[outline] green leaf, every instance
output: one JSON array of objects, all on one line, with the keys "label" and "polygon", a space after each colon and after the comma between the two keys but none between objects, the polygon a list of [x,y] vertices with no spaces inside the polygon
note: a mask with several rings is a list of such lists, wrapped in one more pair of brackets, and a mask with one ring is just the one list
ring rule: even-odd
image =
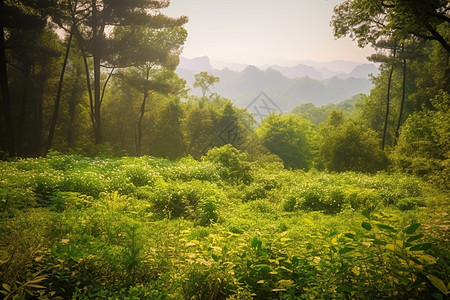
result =
[{"label": "green leaf", "polygon": [[392,227],[388,225],[382,224],[378,224],[376,225],[379,229],[384,230],[390,232],[396,232],[396,230]]},{"label": "green leaf", "polygon": [[370,212],[367,210],[363,210],[362,213],[363,216],[370,220]]},{"label": "green leaf", "polygon": [[344,254],[350,252],[354,250],[354,248],[349,247],[345,247],[339,250],[339,254]]},{"label": "green leaf", "polygon": [[434,298],[438,300],[444,300],[442,294],[440,293],[434,293],[433,295],[433,299]]},{"label": "green leaf", "polygon": [[251,246],[254,248],[255,248],[262,242],[258,239],[259,238],[255,236],[252,240],[251,242]]},{"label": "green leaf", "polygon": [[416,245],[410,248],[409,250],[412,251],[418,251],[427,250],[431,248],[432,246],[432,244],[430,243],[426,243],[422,244]]},{"label": "green leaf", "polygon": [[11,288],[8,284],[4,283],[2,283],[2,286],[4,289],[5,290],[8,292],[11,292]]},{"label": "green leaf", "polygon": [[421,224],[419,223],[415,223],[407,227],[404,231],[404,233],[408,234],[412,234],[418,229]]},{"label": "green leaf", "polygon": [[346,237],[351,239],[355,239],[355,235],[351,233],[346,233],[345,236]]},{"label": "green leaf", "polygon": [[444,282],[439,278],[433,275],[429,274],[427,277],[433,285],[434,286],[441,292],[447,296],[449,293],[449,292]]},{"label": "green leaf", "polygon": [[337,289],[338,292],[345,292],[350,293],[355,290],[351,287],[345,284],[342,284],[338,286]]},{"label": "green leaf", "polygon": [[26,284],[27,287],[30,287],[40,289],[46,289],[46,287],[41,285],[33,284]]},{"label": "green leaf", "polygon": [[422,234],[418,234],[420,235],[412,236],[410,238],[409,237],[407,241],[408,243],[421,239],[424,235]]},{"label": "green leaf", "polygon": [[213,253],[211,256],[215,262],[218,262],[219,258],[216,254]]},{"label": "green leaf", "polygon": [[377,239],[374,239],[373,242],[375,245],[387,245],[387,242]]},{"label": "green leaf", "polygon": [[371,224],[367,222],[363,222],[362,225],[363,228],[369,231],[373,228],[372,227]]}]

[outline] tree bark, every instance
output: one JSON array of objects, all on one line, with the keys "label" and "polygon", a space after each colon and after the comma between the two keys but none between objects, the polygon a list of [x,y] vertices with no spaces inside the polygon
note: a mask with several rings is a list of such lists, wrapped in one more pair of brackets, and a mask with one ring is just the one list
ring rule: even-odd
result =
[{"label": "tree bark", "polygon": [[[15,146],[15,142],[11,110],[11,104],[8,84],[7,69],[7,64],[5,50],[5,44],[4,29],[3,25],[0,25],[0,76],[1,98],[1,106],[2,115],[5,126],[6,147],[10,156],[16,156]],[[4,4],[4,0],[0,0],[0,10],[3,10]]]},{"label": "tree bark", "polygon": [[[140,156],[141,154],[142,133],[142,123],[143,117],[145,113],[146,102],[148,97],[148,91],[147,87],[144,87],[143,97],[143,101],[141,107],[140,114],[138,122],[138,133],[136,145],[136,152],[137,156]],[[150,68],[147,68],[146,73],[146,82],[148,82],[150,73]]]},{"label": "tree bark", "polygon": [[94,81],[94,117],[95,121],[94,125],[95,137],[95,144],[102,144],[101,112],[100,114],[101,103],[101,79],[100,56],[100,46],[99,39],[101,38],[102,32],[97,32],[98,20],[97,22],[98,15],[97,17],[98,12],[97,11],[96,0],[92,0],[92,23],[93,45],[93,59]]},{"label": "tree bark", "polygon": [[25,137],[24,139],[25,133],[25,126],[26,122],[25,117],[27,112],[28,100],[28,91],[31,85],[29,85],[30,78],[31,66],[27,64],[24,69],[23,79],[23,83],[22,100],[19,106],[20,110],[18,122],[17,147],[18,155],[24,155]]},{"label": "tree bark", "polygon": [[393,54],[393,60],[389,75],[388,82],[387,90],[386,105],[386,110],[384,126],[383,130],[382,147],[383,151],[385,149],[386,141],[387,130],[389,117],[390,109],[391,88],[392,84],[392,78],[394,70],[395,65],[396,49],[396,45],[394,45]]},{"label": "tree bark", "polygon": [[59,110],[62,91],[63,84],[65,72],[70,51],[73,34],[74,29],[71,29],[71,31],[68,40],[63,64],[59,81],[58,86],[57,94],[56,96],[54,108],[51,121],[45,152],[46,153],[49,151],[52,145],[52,142],[57,121]]},{"label": "tree bark", "polygon": [[[395,143],[396,145],[399,136],[399,132],[401,124],[403,114],[404,106],[406,95],[406,78],[407,66],[407,62],[405,58],[403,58],[403,73],[402,92],[402,96],[398,121],[395,134]],[[404,47],[403,50],[404,52]]]}]

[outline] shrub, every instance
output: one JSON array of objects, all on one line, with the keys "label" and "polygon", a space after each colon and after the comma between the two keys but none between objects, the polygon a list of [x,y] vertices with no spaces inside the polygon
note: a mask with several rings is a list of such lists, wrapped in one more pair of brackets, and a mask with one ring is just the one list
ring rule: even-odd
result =
[{"label": "shrub", "polygon": [[252,179],[250,173],[250,163],[248,162],[246,154],[233,147],[233,146],[228,144],[219,148],[214,148],[208,151],[206,155],[202,157],[203,161],[207,161],[211,162],[215,164],[219,170],[219,174],[221,178],[230,183],[237,184],[246,184],[250,183]]},{"label": "shrub", "polygon": [[217,206],[216,201],[212,198],[208,198],[206,199],[202,199],[198,205],[196,214],[195,219],[195,225],[206,226],[207,226],[218,221],[219,216],[217,210]]},{"label": "shrub", "polygon": [[345,195],[343,191],[338,187],[329,187],[322,185],[316,184],[312,184],[307,186],[301,193],[301,197],[305,200],[301,204],[302,209],[317,211],[322,211],[325,213],[336,213],[341,211],[345,200]]},{"label": "shrub", "polygon": [[50,199],[51,204],[50,209],[57,212],[62,212],[68,209],[81,209],[92,204],[93,200],[93,196],[88,196],[75,192],[55,192]]},{"label": "shrub", "polygon": [[[200,181],[180,182],[176,181],[166,182],[162,180],[157,180],[152,188],[143,187],[137,191],[137,196],[142,199],[146,199],[152,203],[155,212],[172,218],[181,217],[185,217],[194,218],[197,214],[196,210],[200,205],[201,209],[199,216],[200,219],[205,218],[215,210],[215,202],[212,200],[220,194],[214,185],[205,183]],[[214,215],[212,219],[216,219]],[[206,219],[202,221],[206,222]]]},{"label": "shrub", "polygon": [[106,191],[106,182],[104,178],[104,175],[96,172],[88,171],[77,171],[67,174],[63,181],[61,190],[63,191],[76,192],[90,196],[98,197],[100,193]]}]

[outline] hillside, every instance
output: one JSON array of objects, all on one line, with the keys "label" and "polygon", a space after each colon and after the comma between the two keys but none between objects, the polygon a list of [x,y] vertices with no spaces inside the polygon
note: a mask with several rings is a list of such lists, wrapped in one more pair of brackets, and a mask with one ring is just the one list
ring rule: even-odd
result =
[{"label": "hillside", "polygon": [[278,163],[262,164],[247,161],[245,156],[228,147],[212,150],[202,161],[186,158],[176,162],[151,157],[102,159],[53,154],[46,158],[0,162],[1,175],[0,270],[0,292],[8,299],[25,298],[25,294],[41,299],[318,299],[401,299],[405,298],[430,299],[447,291],[442,282],[447,277],[449,251],[445,233],[448,227],[448,196],[411,176],[382,174],[372,175],[349,172],[338,174],[286,170]]},{"label": "hillside", "polygon": [[[313,103],[317,105],[323,105],[331,103],[337,103],[360,93],[368,94],[373,84],[368,78],[368,73],[376,71],[375,65],[358,65],[347,74],[342,73],[338,76],[328,77],[313,67],[305,65],[299,65],[289,68],[277,66],[271,66],[263,71],[255,66],[248,66],[242,71],[233,71],[227,68],[220,70],[214,69],[207,56],[190,60],[183,58],[177,70],[178,74],[187,81],[188,86],[192,86],[195,74],[201,71],[206,71],[220,78],[220,82],[214,87],[214,92],[233,101],[238,107],[246,107],[259,93],[264,92],[284,111],[288,111],[302,103]],[[200,91],[193,89],[192,93],[200,96]]]}]

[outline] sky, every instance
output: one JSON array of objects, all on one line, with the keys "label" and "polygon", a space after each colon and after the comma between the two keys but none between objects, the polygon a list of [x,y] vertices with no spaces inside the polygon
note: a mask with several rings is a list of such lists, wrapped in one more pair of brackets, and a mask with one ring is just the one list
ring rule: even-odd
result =
[{"label": "sky", "polygon": [[335,60],[345,60],[359,62],[367,62],[366,57],[373,53],[371,48],[360,49],[355,42],[348,38],[336,40],[333,35],[333,30],[330,23],[334,7],[344,0],[171,0],[170,8],[162,10],[164,14],[174,17],[184,15],[189,17],[189,21],[185,26],[188,32],[188,38],[183,51],[183,57],[192,58],[206,55],[213,61],[261,65],[270,64],[293,65],[297,62],[308,60],[323,62]]}]

